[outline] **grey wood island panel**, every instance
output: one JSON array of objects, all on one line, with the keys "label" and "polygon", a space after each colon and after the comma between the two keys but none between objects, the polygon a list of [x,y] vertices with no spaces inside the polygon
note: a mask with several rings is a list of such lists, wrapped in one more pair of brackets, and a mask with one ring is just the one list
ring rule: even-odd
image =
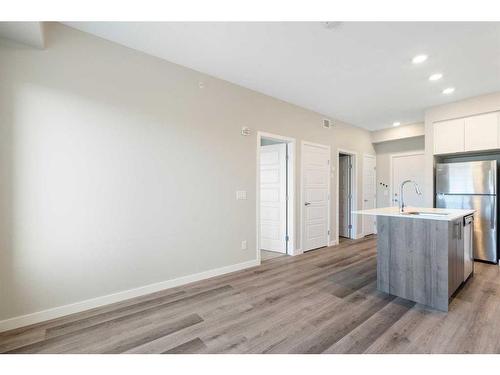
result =
[{"label": "grey wood island panel", "polygon": [[377,243],[377,285],[379,290],[394,295],[420,303],[444,311],[448,311],[449,299],[461,284],[463,280],[463,251],[462,218],[450,221],[415,218],[410,219],[392,216],[377,216],[377,223],[378,236]]}]

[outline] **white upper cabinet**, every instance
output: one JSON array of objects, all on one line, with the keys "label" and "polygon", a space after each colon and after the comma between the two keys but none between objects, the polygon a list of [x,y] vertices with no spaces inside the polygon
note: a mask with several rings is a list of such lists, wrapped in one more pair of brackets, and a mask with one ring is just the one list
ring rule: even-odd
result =
[{"label": "white upper cabinet", "polygon": [[434,130],[434,154],[447,154],[474,151],[479,151],[496,149],[500,149],[500,112],[495,112],[465,118],[438,122],[433,124]]},{"label": "white upper cabinet", "polygon": [[465,123],[464,119],[458,119],[456,120],[451,120],[438,122],[434,123],[434,154],[442,154],[462,152],[465,151],[464,129]]},{"label": "white upper cabinet", "polygon": [[465,119],[465,151],[473,151],[495,149],[499,147],[499,132],[498,113],[495,112],[476,116],[469,117]]}]

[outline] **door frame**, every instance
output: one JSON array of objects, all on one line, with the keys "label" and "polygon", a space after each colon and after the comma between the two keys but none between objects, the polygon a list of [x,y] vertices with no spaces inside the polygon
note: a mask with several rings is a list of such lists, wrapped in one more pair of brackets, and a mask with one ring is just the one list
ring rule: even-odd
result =
[{"label": "door frame", "polygon": [[258,131],[256,135],[256,220],[256,247],[257,261],[261,264],[260,241],[260,155],[261,139],[264,138],[271,139],[279,141],[283,141],[287,143],[288,162],[287,163],[287,185],[288,189],[287,212],[287,227],[288,241],[286,245],[286,255],[295,255],[297,251],[296,247],[295,234],[295,161],[296,139],[290,137],[264,132]]},{"label": "door frame", "polygon": [[[346,238],[352,239],[353,235],[352,226],[353,225],[352,220],[352,216],[350,213],[352,209],[353,202],[352,201],[353,196],[352,193],[353,186],[352,185],[352,156],[348,154],[341,154],[348,157],[349,163],[348,180],[349,178],[348,189],[348,203],[349,209],[347,213],[350,228],[347,228],[348,235]],[[341,158],[339,152],[338,163],[338,174],[339,180],[337,186],[338,186],[337,193],[337,201],[339,216],[339,220],[337,220],[337,224],[339,233],[339,239],[340,237],[340,202],[342,197],[340,195],[340,164]]]},{"label": "door frame", "polygon": [[300,241],[301,245],[300,252],[301,254],[304,250],[304,232],[305,220],[304,216],[305,214],[304,205],[305,201],[304,196],[304,161],[303,154],[304,146],[306,145],[323,148],[328,151],[329,157],[329,167],[328,190],[327,219],[327,242],[326,246],[331,246],[331,217],[331,166],[332,162],[331,153],[331,146],[307,141],[301,141],[301,151],[300,174]]},{"label": "door frame", "polygon": [[339,191],[339,154],[348,154],[351,158],[352,170],[351,168],[351,214],[350,220],[352,224],[351,231],[351,238],[357,239],[357,215],[352,213],[352,211],[357,210],[357,186],[358,177],[357,179],[358,163],[358,153],[354,151],[341,148],[337,148],[335,161],[336,163],[336,227],[336,233],[335,240],[331,242],[330,247],[339,243],[339,198],[340,200]]},{"label": "door frame", "polygon": [[390,160],[389,167],[390,168],[389,173],[390,178],[389,182],[390,190],[389,188],[391,206],[395,206],[393,204],[394,189],[393,182],[393,161],[395,157],[409,156],[424,155],[425,158],[425,151],[421,150],[420,151],[416,150],[416,151],[405,152],[393,153],[388,156],[390,156]]},{"label": "door frame", "polygon": [[[375,194],[374,198],[375,208],[377,205],[376,193],[377,191],[377,171],[376,167],[375,168],[375,175],[374,188]],[[376,159],[376,155],[370,154],[363,154],[363,161],[364,163],[364,158],[371,158],[375,160],[375,166],[376,166]],[[366,220],[362,219],[362,235],[363,237],[367,235],[365,228],[365,221]],[[373,234],[377,234],[377,228],[378,227],[374,226]],[[364,210],[364,198],[363,200],[362,206]],[[365,178],[365,177],[364,173],[363,174],[363,182]],[[364,171],[364,169],[363,168],[363,173]],[[361,185],[364,186],[364,184]],[[363,198],[363,193],[362,196]]]}]

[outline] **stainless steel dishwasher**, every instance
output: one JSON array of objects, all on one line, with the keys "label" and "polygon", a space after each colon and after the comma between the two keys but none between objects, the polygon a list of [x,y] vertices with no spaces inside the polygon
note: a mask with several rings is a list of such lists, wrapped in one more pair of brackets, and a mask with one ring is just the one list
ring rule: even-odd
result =
[{"label": "stainless steel dishwasher", "polygon": [[465,282],[473,272],[474,268],[474,248],[473,244],[474,228],[474,215],[471,215],[464,217],[463,239],[464,241],[464,280]]}]

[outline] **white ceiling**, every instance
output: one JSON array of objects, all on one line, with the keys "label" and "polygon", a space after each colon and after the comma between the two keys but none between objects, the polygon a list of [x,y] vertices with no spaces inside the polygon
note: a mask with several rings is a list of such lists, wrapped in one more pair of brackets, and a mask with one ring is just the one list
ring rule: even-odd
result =
[{"label": "white ceiling", "polygon": [[[67,25],[129,47],[240,85],[350,123],[372,130],[390,127],[395,120],[405,124],[423,120],[424,110],[429,107],[500,90],[500,23],[441,22],[437,23],[421,22],[346,22],[331,30],[320,22],[236,22],[232,23],[162,22],[157,23],[105,22],[68,22]],[[428,54],[430,59],[419,65],[412,65],[411,58],[420,53]],[[444,73],[443,79],[437,82],[428,82],[428,76],[436,72]],[[454,94],[446,96],[440,92],[449,85],[457,88]]]}]

